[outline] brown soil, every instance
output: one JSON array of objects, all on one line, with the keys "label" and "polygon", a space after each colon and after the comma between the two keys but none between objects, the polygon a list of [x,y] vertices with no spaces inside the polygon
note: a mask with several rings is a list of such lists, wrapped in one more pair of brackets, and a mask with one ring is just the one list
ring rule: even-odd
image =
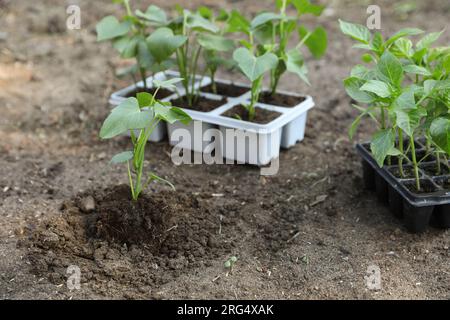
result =
[{"label": "brown soil", "polygon": [[171,100],[172,105],[182,108],[194,110],[204,112],[208,112],[212,111],[221,106],[227,103],[227,99],[225,98],[224,98],[220,100],[210,99],[202,96],[198,96],[192,107],[190,106],[186,98],[184,97]]},{"label": "brown soil", "polygon": [[220,95],[228,97],[237,97],[241,96],[250,90],[249,89],[248,87],[236,86],[238,85],[230,84],[232,85],[222,83],[218,82],[220,83],[216,83],[216,92],[213,91],[213,89],[212,85],[208,85],[208,86],[202,88],[201,91],[205,93],[211,93]]},{"label": "brown soil", "polygon": [[[143,89],[135,90],[127,94],[126,98],[132,97],[136,97],[137,93],[144,92],[145,92],[149,93],[153,95],[155,93],[155,89],[150,88],[145,90]],[[174,92],[164,89],[160,88],[162,89],[158,90],[157,96],[156,98],[160,100],[161,99],[165,98],[174,94]]]},{"label": "brown soil", "polygon": [[432,164],[421,165],[420,167],[427,175],[431,176],[435,176],[446,175],[450,174],[450,168],[443,163],[441,163],[441,169],[439,174],[438,171],[437,163],[434,163]]},{"label": "brown soil", "polygon": [[[404,164],[403,173],[405,175],[401,176],[400,171],[400,169],[396,167],[392,168],[389,169],[389,170],[396,178],[401,179],[414,179],[415,175],[414,168],[409,166],[405,166]],[[396,161],[391,163],[395,164],[398,162]]]},{"label": "brown soil", "polygon": [[296,106],[305,100],[305,98],[303,97],[298,97],[281,94],[277,93],[273,95],[269,92],[264,92],[260,95],[259,102],[267,104],[285,107],[294,107]]},{"label": "brown soil", "polygon": [[267,110],[260,108],[256,108],[255,115],[254,119],[249,120],[248,113],[243,105],[237,105],[225,112],[223,115],[224,116],[232,118],[242,119],[243,121],[247,121],[259,124],[267,124],[278,118],[281,114],[277,112]]},{"label": "brown soil", "polygon": [[[342,79],[348,76],[352,66],[360,62],[360,51],[351,48],[353,43],[339,32],[338,18],[363,23],[366,19],[367,1],[346,0],[331,2],[326,14],[318,20],[328,31],[330,45],[324,60],[315,61],[306,56],[310,71],[311,88],[302,84],[295,75],[286,75],[279,84],[281,89],[313,96],[317,106],[309,112],[305,140],[291,149],[280,153],[280,172],[274,177],[262,177],[258,168],[238,165],[183,165],[176,168],[170,160],[171,147],[166,143],[149,143],[146,152],[146,167],[174,183],[178,191],[172,196],[167,195],[165,185],[153,184],[146,193],[150,202],[158,206],[166,202],[161,195],[178,204],[181,199],[186,209],[168,207],[156,230],[168,230],[161,245],[155,247],[151,234],[139,244],[122,244],[112,232],[96,233],[101,212],[107,217],[119,211],[102,209],[113,206],[108,198],[116,186],[127,182],[126,166],[107,165],[113,154],[130,149],[129,138],[100,141],[98,131],[110,110],[107,102],[111,93],[131,83],[115,78],[115,69],[125,67],[110,44],[96,42],[95,25],[103,16],[125,12],[108,0],[96,1],[78,0],[82,15],[82,29],[66,30],[66,4],[56,0],[44,0],[37,3],[30,1],[9,1],[7,7],[0,11],[0,30],[7,33],[0,42],[0,299],[65,299],[176,298],[272,299],[450,299],[450,230],[430,229],[422,235],[413,235],[377,201],[373,193],[364,191],[360,168],[360,161],[347,134],[348,128],[357,114],[342,87]],[[450,5],[446,0],[417,1],[418,8],[405,19],[396,12],[393,1],[378,0],[371,2],[383,8],[382,32],[387,35],[406,27],[417,27],[431,32],[444,29],[448,24]],[[184,2],[192,9],[200,5],[239,10],[248,14],[273,7],[273,1],[192,0]],[[368,290],[365,279],[369,265],[377,265],[381,271],[381,291]],[[81,289],[70,291],[66,285],[68,264],[78,266],[81,272]],[[355,141],[367,141],[375,130],[368,120],[361,127]],[[95,199],[95,210],[80,213],[80,200],[90,195]],[[230,256],[237,256],[238,260],[231,274],[222,266]],[[154,0],[154,4],[171,10],[176,0]],[[153,223],[159,211],[139,203]],[[245,81],[240,75],[221,72],[221,78]],[[444,45],[450,42],[450,32],[445,32],[439,43]],[[312,27],[317,25],[314,18],[305,16],[303,21]],[[146,224],[137,224],[138,230],[145,230]],[[138,9],[145,10],[145,5],[136,3]],[[124,211],[129,202],[123,201]]]}]

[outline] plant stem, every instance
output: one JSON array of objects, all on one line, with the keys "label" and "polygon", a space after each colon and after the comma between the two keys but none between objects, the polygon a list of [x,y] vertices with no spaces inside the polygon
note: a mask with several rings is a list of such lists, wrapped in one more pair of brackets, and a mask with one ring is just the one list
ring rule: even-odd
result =
[{"label": "plant stem", "polygon": [[441,166],[440,153],[438,152],[435,153],[437,165],[437,173],[435,174],[440,175],[441,173]]},{"label": "plant stem", "polygon": [[127,161],[127,168],[129,180],[132,196],[133,201],[136,201],[137,199],[137,198],[134,191],[133,179],[131,173],[129,161]]},{"label": "plant stem", "polygon": [[141,68],[139,69],[140,71],[141,78],[143,82],[144,88],[146,90],[148,89],[147,84],[146,76],[146,72],[144,68]]},{"label": "plant stem", "polygon": [[403,133],[402,129],[399,128],[398,130],[399,144],[399,149],[402,155],[400,156],[399,157],[398,162],[400,174],[403,179],[404,177],[403,162],[404,146]]},{"label": "plant stem", "polygon": [[416,181],[416,187],[417,191],[420,191],[421,188],[420,181],[418,166],[416,154],[416,151],[414,137],[412,136],[410,136],[410,144],[412,155],[412,160],[414,168],[415,179]]}]

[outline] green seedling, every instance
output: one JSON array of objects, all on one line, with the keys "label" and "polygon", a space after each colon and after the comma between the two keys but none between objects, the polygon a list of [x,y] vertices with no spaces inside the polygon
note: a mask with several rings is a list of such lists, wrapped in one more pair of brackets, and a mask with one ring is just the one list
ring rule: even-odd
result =
[{"label": "green seedling", "polygon": [[[305,26],[300,23],[300,17],[306,14],[311,14],[317,16],[322,14],[324,7],[311,4],[310,0],[276,0],[276,6],[279,12],[264,12],[257,15],[251,22],[246,32],[250,37],[250,43],[253,47],[256,42],[260,54],[267,52],[273,52],[277,57],[279,62],[276,68],[272,69],[270,75],[270,87],[272,95],[276,93],[280,79],[286,71],[296,74],[298,77],[309,85],[308,75],[308,70],[301,50],[304,45],[308,47],[314,58],[320,58],[325,54],[327,47],[327,33],[323,27],[318,27],[313,31],[309,31]],[[296,32],[301,40],[294,47],[290,48],[288,46]],[[287,15],[287,10],[289,6],[293,6],[297,13],[294,17]]]},{"label": "green seedling", "polygon": [[130,5],[129,0],[114,0],[113,2],[121,4],[126,8],[126,15],[122,17],[120,21],[115,16],[108,16],[102,19],[96,26],[98,41],[111,41],[114,47],[120,54],[123,59],[136,59],[136,64],[120,72],[121,75],[126,74],[134,75],[137,71],[139,73],[145,89],[149,88],[147,81],[148,72],[153,75],[157,72],[165,71],[174,65],[172,57],[176,50],[186,42],[187,38],[183,36],[174,35],[171,29],[166,28],[169,22],[164,11],[156,6],[152,5],[144,12],[138,10],[133,14]]},{"label": "green seedling", "polygon": [[[188,40],[176,50],[176,60],[180,74],[183,79],[183,85],[188,105],[192,107],[198,97],[199,89],[195,87],[195,83],[198,78],[200,71],[199,64],[203,49],[210,50],[216,45],[220,45],[219,49],[224,50],[230,44],[220,34],[220,28],[212,21],[205,18],[201,13],[205,14],[205,7],[202,11],[194,13],[188,10],[178,8],[179,16],[170,21],[168,25],[175,35],[184,37]],[[200,76],[203,80],[206,71]]]},{"label": "green seedling", "polygon": [[[404,176],[403,164],[406,159],[413,164],[417,191],[421,190],[418,166],[425,159],[434,153],[437,159],[437,172],[440,172],[441,158],[445,159],[444,163],[448,166],[447,158],[450,154],[449,143],[449,110],[450,83],[449,79],[450,63],[450,47],[431,48],[432,44],[437,41],[441,33],[428,34],[414,45],[410,37],[423,34],[422,30],[411,28],[401,30],[387,40],[378,32],[372,34],[365,26],[339,21],[342,32],[358,42],[354,47],[367,51],[361,58],[368,65],[358,65],[354,67],[349,78],[344,81],[345,88],[350,97],[358,103],[367,106],[353,105],[360,113],[351,126],[348,134],[352,139],[362,119],[368,117],[373,120],[378,129],[371,141],[371,151],[380,167],[391,162],[391,156],[397,156],[401,176]],[[425,137],[428,151],[424,159],[417,159],[414,141],[421,137]],[[403,145],[406,139],[409,145]],[[407,157],[411,153],[411,160]]]},{"label": "green seedling", "polygon": [[278,58],[272,53],[268,52],[260,56],[255,56],[248,48],[239,48],[234,52],[233,57],[243,74],[248,78],[251,83],[251,97],[249,105],[245,105],[248,114],[248,118],[251,122],[255,116],[255,104],[258,102],[262,86],[263,78],[265,73],[272,70],[278,66]]},{"label": "green seedling", "polygon": [[234,256],[230,257],[224,264],[224,267],[229,270],[230,270],[230,273],[232,273],[234,265],[235,265],[238,259],[236,256]]},{"label": "green seedling", "polygon": [[154,83],[156,87],[155,93],[151,94],[146,92],[138,93],[136,98],[129,98],[113,109],[102,125],[100,136],[103,139],[110,139],[129,131],[133,148],[134,149],[117,154],[112,158],[111,163],[115,164],[122,163],[127,163],[127,169],[132,198],[136,202],[140,195],[152,181],[158,181],[166,183],[174,188],[171,183],[151,172],[144,177],[144,162],[146,145],[150,136],[161,120],[172,124],[178,121],[188,125],[192,118],[180,109],[172,106],[168,103],[157,100],[157,95],[160,88],[172,89],[181,79],[177,78],[161,82],[156,79]]}]

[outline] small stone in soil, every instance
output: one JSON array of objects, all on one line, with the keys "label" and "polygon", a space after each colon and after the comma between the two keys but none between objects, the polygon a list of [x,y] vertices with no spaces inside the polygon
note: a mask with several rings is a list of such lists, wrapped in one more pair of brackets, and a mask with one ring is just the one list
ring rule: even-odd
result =
[{"label": "small stone in soil", "polygon": [[86,213],[93,212],[91,211],[95,210],[95,201],[93,197],[92,196],[88,196],[82,199],[81,198],[80,204],[79,206],[82,211]]}]

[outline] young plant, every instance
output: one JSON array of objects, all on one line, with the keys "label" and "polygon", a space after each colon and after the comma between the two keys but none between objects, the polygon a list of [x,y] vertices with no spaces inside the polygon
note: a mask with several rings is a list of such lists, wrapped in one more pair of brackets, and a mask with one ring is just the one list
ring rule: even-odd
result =
[{"label": "young plant", "polygon": [[204,51],[205,68],[211,79],[211,85],[213,93],[217,93],[216,76],[219,66],[229,70],[234,68],[235,64],[234,60],[224,57],[224,53],[230,52],[235,48],[235,44],[233,40],[225,38],[226,28],[223,27],[226,26],[230,16],[225,10],[221,10],[218,16],[215,16],[213,12],[207,7],[200,7],[198,11],[201,16],[219,27],[220,31],[216,34],[201,33],[198,37],[198,42]]},{"label": "young plant", "polygon": [[196,100],[200,89],[194,86],[198,77],[199,70],[199,63],[203,48],[210,50],[218,42],[223,50],[222,46],[227,47],[228,43],[218,34],[220,30],[218,26],[213,22],[205,18],[198,12],[194,13],[178,7],[179,16],[172,20],[168,25],[175,35],[184,37],[188,40],[176,50],[176,58],[178,69],[183,80],[182,82],[184,89],[188,105],[192,107]]},{"label": "young plant", "polygon": [[[409,37],[418,35],[424,32],[418,29],[403,29],[387,40],[377,31],[373,36],[365,26],[340,21],[341,31],[359,43],[354,47],[368,51],[362,57],[363,61],[374,65],[373,69],[360,64],[354,67],[349,78],[344,81],[345,88],[350,97],[358,103],[367,105],[366,108],[354,105],[361,113],[352,124],[349,133],[352,138],[362,118],[369,117],[376,123],[378,130],[373,137],[371,143],[371,151],[380,167],[384,165],[386,160],[390,163],[390,156],[397,156],[400,175],[404,177],[403,163],[405,159],[413,164],[417,191],[421,191],[421,186],[418,166],[420,162],[427,158],[429,154],[423,159],[417,159],[415,143],[419,137],[425,136],[431,153],[436,152],[441,153],[449,151],[444,141],[448,133],[445,120],[449,117],[448,101],[444,99],[449,95],[450,85],[448,78],[448,72],[435,66],[445,64],[450,55],[448,48],[438,50],[439,54],[429,46],[438,39],[438,34],[427,35],[414,46]],[[408,142],[408,147],[404,146],[405,138]],[[407,156],[410,151],[411,159]],[[431,150],[433,144],[435,151]]]},{"label": "young plant", "polygon": [[[156,72],[165,71],[173,65],[172,57],[176,50],[180,47],[187,41],[186,37],[173,35],[173,31],[165,27],[168,23],[167,16],[163,10],[153,5],[149,6],[145,13],[139,10],[133,14],[128,0],[114,0],[113,2],[122,4],[126,9],[126,15],[119,20],[113,16],[108,16],[102,19],[96,26],[98,41],[112,41],[114,48],[118,50],[122,58],[128,59],[135,58],[136,64],[121,73],[133,73],[138,70],[145,89],[147,89],[151,86],[147,83],[147,75],[149,71],[153,76]],[[149,30],[153,30],[152,34]]]},{"label": "young plant", "polygon": [[[281,77],[287,71],[295,74],[301,79],[309,85],[309,81],[307,75],[308,72],[301,49],[305,44],[315,58],[320,58],[326,52],[327,46],[327,33],[323,27],[317,27],[314,31],[310,31],[304,26],[300,24],[299,18],[305,14],[312,14],[319,17],[322,13],[325,7],[311,4],[310,0],[275,0],[278,13],[266,12],[258,14],[251,22],[247,31],[250,37],[250,42],[253,47],[256,42],[260,53],[271,52],[277,56],[279,62],[276,68],[271,70],[270,79],[270,83],[271,95],[275,94]],[[298,34],[301,41],[292,48],[287,47],[295,31]],[[297,12],[297,16],[287,16],[287,9],[291,4]]]},{"label": "young plant", "polygon": [[157,95],[160,88],[173,89],[174,85],[182,79],[176,78],[161,82],[155,79],[154,84],[156,87],[154,94],[143,92],[137,94],[137,98],[129,98],[113,109],[103,124],[100,133],[101,139],[109,139],[125,133],[129,131],[133,148],[131,151],[127,151],[117,154],[112,158],[111,163],[127,163],[127,169],[132,198],[134,201],[138,201],[139,196],[147,187],[152,181],[159,181],[167,183],[173,188],[172,184],[166,180],[162,179],[152,172],[144,176],[144,162],[146,145],[150,136],[160,121],[171,123],[179,121],[187,125],[192,119],[180,109],[172,106],[168,103],[157,100]]},{"label": "young plant", "polygon": [[246,108],[248,115],[248,120],[251,121],[255,118],[255,104],[258,102],[261,91],[264,74],[276,68],[278,64],[278,60],[275,54],[268,52],[260,56],[256,56],[249,49],[241,47],[235,50],[233,57],[242,72],[251,82],[251,94],[250,103],[243,106]]}]

